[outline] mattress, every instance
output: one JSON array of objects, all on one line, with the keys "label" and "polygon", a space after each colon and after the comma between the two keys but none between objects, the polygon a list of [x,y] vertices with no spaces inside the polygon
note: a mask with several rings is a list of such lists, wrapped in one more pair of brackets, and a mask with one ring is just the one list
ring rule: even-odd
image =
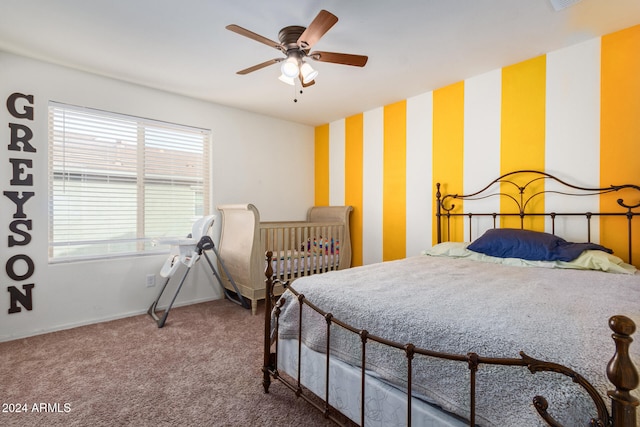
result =
[{"label": "mattress", "polygon": [[[366,373],[365,398],[365,426],[381,427],[406,425],[407,415],[407,400],[405,391],[383,380],[371,370]],[[361,424],[361,404],[362,400],[361,385],[361,370],[337,359],[331,359],[329,371],[329,404],[356,423]],[[412,401],[412,410],[411,417],[413,425],[425,427],[466,427],[468,423],[428,402],[421,396],[413,396]],[[302,344],[302,354],[301,381],[313,394],[324,397],[326,390],[326,355],[312,350]],[[278,369],[297,379],[298,367],[298,340],[288,339],[278,342]]]},{"label": "mattress", "polygon": [[[588,271],[509,266],[461,259],[418,256],[402,260],[364,266],[297,279],[293,287],[314,304],[330,312],[339,319],[378,336],[432,350],[463,355],[471,351],[486,357],[518,358],[520,350],[532,357],[559,363],[575,370],[588,379],[604,397],[611,386],[606,379],[605,368],[614,351],[607,320],[613,314],[625,314],[640,324],[640,275],[627,275]],[[550,412],[566,425],[587,425],[589,418],[596,415],[592,404],[584,392],[568,378],[554,373],[530,373],[526,368],[481,365],[478,374],[476,411],[479,424],[502,426],[509,425],[532,426],[544,425],[531,405],[532,398],[540,393],[551,403]],[[413,390],[447,411],[463,417],[469,417],[469,372],[464,363],[443,361],[420,357],[414,361]],[[402,389],[406,384],[406,359],[402,353],[373,344],[367,351],[366,367],[383,380]],[[335,357],[359,369],[360,338],[333,325],[331,332],[331,352]],[[306,307],[303,313],[303,343],[313,351],[324,352],[326,347],[326,321]],[[285,301],[280,319],[279,337],[283,340],[297,338],[297,300],[285,292]],[[640,361],[640,349],[632,344],[631,353],[635,362]]]}]

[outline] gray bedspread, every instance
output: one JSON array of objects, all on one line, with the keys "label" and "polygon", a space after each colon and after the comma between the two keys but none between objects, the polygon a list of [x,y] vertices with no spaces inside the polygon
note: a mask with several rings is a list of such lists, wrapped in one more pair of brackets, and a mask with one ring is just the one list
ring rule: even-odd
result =
[{"label": "gray bedspread", "polygon": [[[631,317],[640,327],[640,274],[625,275],[588,271],[516,267],[459,259],[417,256],[405,259],[343,270],[297,279],[293,287],[311,302],[353,326],[391,340],[437,351],[460,354],[475,352],[482,356],[518,358],[520,350],[533,357],[562,364],[585,376],[604,396],[611,387],[606,377],[606,365],[615,351],[607,319],[618,313]],[[586,425],[596,413],[586,394],[568,378],[554,373],[530,373],[526,368],[481,365],[477,375],[477,421],[483,425],[510,426],[544,426],[532,405],[535,394],[548,398],[551,413],[567,426]],[[468,418],[469,392],[469,373],[466,363],[445,361],[417,357],[414,361],[413,390],[449,411]],[[375,344],[367,348],[367,366],[385,379],[400,386],[406,384],[406,360],[404,353]],[[359,337],[332,326],[331,336],[332,354],[355,365],[359,365],[361,344]],[[324,352],[326,348],[326,322],[310,310],[303,310],[303,341],[314,350]],[[298,306],[291,294],[284,293],[286,300],[280,320],[280,338],[297,338]],[[635,364],[640,363],[640,342],[630,345]]]}]

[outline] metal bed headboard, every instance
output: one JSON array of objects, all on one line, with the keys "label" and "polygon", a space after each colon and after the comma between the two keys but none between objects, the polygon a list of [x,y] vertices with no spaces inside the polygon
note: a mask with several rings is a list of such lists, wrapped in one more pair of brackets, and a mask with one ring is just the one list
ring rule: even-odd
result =
[{"label": "metal bed headboard", "polygon": [[[640,186],[634,184],[614,185],[603,188],[596,188],[584,187],[570,184],[548,173],[534,170],[520,170],[507,173],[490,182],[487,186],[476,192],[464,195],[456,194],[441,194],[441,183],[436,183],[436,213],[437,243],[443,242],[443,234],[446,241],[450,240],[451,226],[451,219],[457,217],[468,217],[469,231],[469,240],[472,240],[472,218],[477,217],[493,217],[493,228],[498,227],[498,219],[506,217],[520,217],[520,228],[524,228],[524,221],[526,217],[543,217],[550,218],[551,224],[551,233],[555,235],[556,227],[556,219],[562,217],[585,217],[587,225],[587,241],[591,242],[591,218],[596,217],[626,217],[627,227],[628,263],[632,263],[633,232],[632,234],[633,217],[640,215]],[[619,212],[534,212],[530,207],[538,200],[543,199],[546,194],[555,194],[574,197],[596,196],[630,189],[631,198],[638,201],[634,203],[625,202],[622,198],[617,198],[617,203],[621,208]],[[507,212],[456,212],[455,200],[478,200],[496,198],[512,202],[515,210]],[[558,188],[538,190],[536,186],[548,182],[554,182]],[[511,187],[513,192],[505,191]],[[518,184],[518,179],[524,182]]]}]

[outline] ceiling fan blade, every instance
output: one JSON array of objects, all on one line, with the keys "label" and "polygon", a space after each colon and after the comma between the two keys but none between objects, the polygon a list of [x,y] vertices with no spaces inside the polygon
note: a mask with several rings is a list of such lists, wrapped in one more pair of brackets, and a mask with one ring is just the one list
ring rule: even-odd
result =
[{"label": "ceiling fan blade", "polygon": [[323,62],[327,62],[346,65],[363,67],[368,61],[368,56],[350,54],[329,52],[315,51],[316,52],[311,52],[308,56],[317,61]]},{"label": "ceiling fan blade", "polygon": [[231,31],[254,40],[260,42],[276,49],[283,50],[282,45],[278,42],[276,42],[246,29],[234,24],[232,24],[225,27],[227,29]]},{"label": "ceiling fan blade", "polygon": [[300,81],[303,88],[305,88],[311,86],[315,84],[315,80],[311,80],[311,81],[305,83],[302,75],[300,72],[299,77],[299,81]]},{"label": "ceiling fan blade", "polygon": [[311,23],[299,37],[297,43],[302,49],[309,49],[339,20],[336,16],[325,10],[321,10]]},{"label": "ceiling fan blade", "polygon": [[313,80],[307,83],[302,82],[302,87],[306,88],[307,87],[311,86],[315,84],[315,80]]},{"label": "ceiling fan blade", "polygon": [[280,58],[275,58],[277,59],[272,59],[264,62],[245,69],[238,71],[237,74],[244,75],[263,68],[268,66],[282,61],[284,59]]}]

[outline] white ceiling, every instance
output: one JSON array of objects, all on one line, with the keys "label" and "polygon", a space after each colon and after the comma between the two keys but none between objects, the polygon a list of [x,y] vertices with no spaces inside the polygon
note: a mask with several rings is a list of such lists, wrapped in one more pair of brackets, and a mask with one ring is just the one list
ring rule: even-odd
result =
[{"label": "white ceiling", "polygon": [[[640,23],[640,0],[582,0],[557,12],[547,0],[245,0],[1,0],[0,5],[0,50],[35,58],[159,89],[309,125],[318,125],[398,101],[586,40]],[[321,9],[327,9],[340,19],[315,46],[313,50],[369,55],[369,61],[364,68],[317,62],[311,64],[320,72],[315,84],[300,94],[292,87],[278,81],[279,65],[273,65],[246,75],[237,75],[236,71],[283,55],[279,51],[224,29],[227,24],[235,24],[276,41],[280,28],[291,25],[307,26]],[[558,0],[566,5],[574,1]]]}]

